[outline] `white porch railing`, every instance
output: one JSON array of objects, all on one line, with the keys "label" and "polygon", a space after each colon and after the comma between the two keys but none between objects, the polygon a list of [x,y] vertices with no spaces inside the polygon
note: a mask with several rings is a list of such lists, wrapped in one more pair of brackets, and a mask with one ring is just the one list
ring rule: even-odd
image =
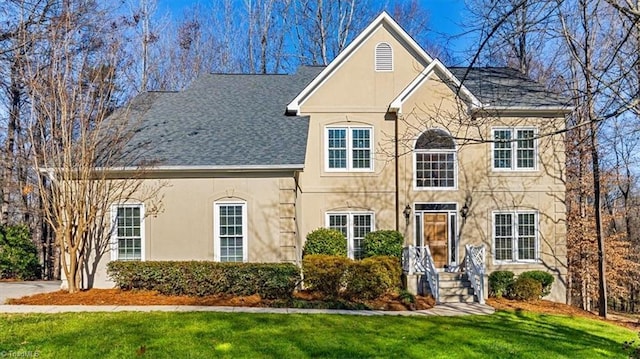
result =
[{"label": "white porch railing", "polygon": [[476,295],[479,303],[484,304],[484,285],[485,263],[485,248],[483,245],[477,246],[466,245],[465,250],[464,269]]},{"label": "white porch railing", "polygon": [[430,290],[436,302],[439,300],[439,276],[432,258],[429,247],[408,246],[403,248],[403,254],[402,259],[403,271],[409,275],[418,274],[424,275],[428,281]]}]

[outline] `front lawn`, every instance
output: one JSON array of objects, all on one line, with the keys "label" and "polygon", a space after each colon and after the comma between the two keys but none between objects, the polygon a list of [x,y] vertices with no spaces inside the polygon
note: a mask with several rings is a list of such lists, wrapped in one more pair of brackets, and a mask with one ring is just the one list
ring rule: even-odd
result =
[{"label": "front lawn", "polygon": [[371,317],[336,315],[296,315],[194,312],[190,313],[137,313],[131,312],[107,313],[28,314],[0,315],[0,356],[37,354],[39,358],[124,358],[135,357],[164,358],[209,358],[213,357],[290,358],[340,357],[349,358],[363,357],[436,358],[625,358],[621,343],[638,337],[633,331],[596,320],[578,317],[500,311],[489,316],[441,317]]}]

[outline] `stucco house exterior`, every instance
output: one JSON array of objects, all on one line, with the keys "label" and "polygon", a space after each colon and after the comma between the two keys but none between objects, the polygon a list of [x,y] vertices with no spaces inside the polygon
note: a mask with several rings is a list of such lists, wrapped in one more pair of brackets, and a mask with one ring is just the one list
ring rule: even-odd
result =
[{"label": "stucco house exterior", "polygon": [[427,54],[387,13],[381,14],[327,67],[301,67],[292,75],[211,74],[202,76],[183,92],[141,94],[132,102],[131,113],[142,119],[132,143],[150,144],[145,154],[159,163],[145,172],[145,182],[163,181],[163,211],[145,216],[148,204],[129,200],[113,204],[114,227],[111,249],[100,261],[93,286],[112,287],[104,269],[110,260],[197,260],[300,263],[306,234],[319,227],[332,227],[345,232],[350,257],[359,258],[363,235],[377,229],[396,229],[406,236],[405,266],[410,282],[449,271],[469,270],[467,256],[476,256],[484,286],[488,272],[501,269],[517,272],[536,269],[550,271],[556,279],[549,299],[564,301],[566,271],[564,157],[563,137],[547,135],[562,129],[567,109],[564,101],[513,70],[502,68],[449,68]]}]

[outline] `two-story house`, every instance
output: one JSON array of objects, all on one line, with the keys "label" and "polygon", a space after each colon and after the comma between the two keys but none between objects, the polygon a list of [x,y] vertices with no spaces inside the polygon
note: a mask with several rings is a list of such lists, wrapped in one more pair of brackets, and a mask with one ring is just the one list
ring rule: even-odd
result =
[{"label": "two-story house", "polygon": [[535,269],[550,271],[556,278],[550,299],[564,302],[566,265],[563,137],[554,134],[563,128],[567,108],[562,100],[513,70],[502,68],[449,68],[427,54],[390,16],[383,12],[326,67],[302,67],[293,75],[210,74],[199,77],[187,90],[175,93],[145,93],[133,100],[130,113],[141,121],[132,143],[148,144],[144,155],[159,162],[145,172],[145,181],[162,181],[163,211],[145,217],[145,204],[129,199],[113,204],[114,228],[111,250],[100,259],[94,286],[112,286],[103,267],[109,260],[201,260],[267,262],[291,261],[299,264],[306,234],[319,227],[339,228],[346,236],[349,256],[359,258],[364,234],[377,229],[396,229],[405,235],[406,272],[430,279],[445,271],[460,271],[474,255],[484,275],[500,268],[518,272]]}]

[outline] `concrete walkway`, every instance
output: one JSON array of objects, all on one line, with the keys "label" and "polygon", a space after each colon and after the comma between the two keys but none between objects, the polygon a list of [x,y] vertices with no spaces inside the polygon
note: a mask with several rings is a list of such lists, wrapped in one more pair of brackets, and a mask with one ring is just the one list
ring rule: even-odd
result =
[{"label": "concrete walkway", "polygon": [[22,305],[0,305],[0,313],[55,313],[78,312],[122,312],[126,311],[147,312],[157,311],[164,312],[218,312],[251,313],[298,314],[330,314],[372,316],[388,315],[393,316],[449,316],[472,315],[486,315],[494,313],[494,309],[487,305],[476,303],[448,303],[439,305],[431,309],[415,311],[389,311],[367,310],[342,310],[318,309],[272,308],[237,307],[209,306],[181,306],[165,305],[131,306],[102,305],[98,306],[80,305],[50,306]]},{"label": "concrete walkway", "polygon": [[61,281],[17,281],[15,282],[0,282],[0,304],[4,304],[7,299],[12,298],[19,298],[24,296],[28,296],[40,293],[54,292],[60,290]]}]

